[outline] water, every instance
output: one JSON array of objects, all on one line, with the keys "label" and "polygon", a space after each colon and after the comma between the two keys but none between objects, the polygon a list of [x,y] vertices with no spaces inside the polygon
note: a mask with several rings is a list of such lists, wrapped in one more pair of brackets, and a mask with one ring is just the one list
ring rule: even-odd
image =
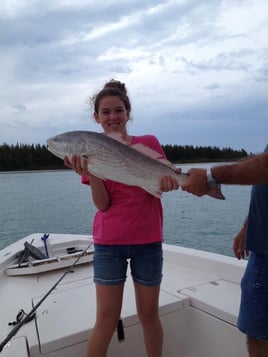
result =
[{"label": "water", "polygon": [[[0,249],[17,240],[32,233],[66,233],[91,234],[91,229],[95,212],[95,208],[91,201],[90,190],[88,186],[80,184],[80,179],[74,172],[67,170],[58,171],[48,171],[4,173],[0,173]],[[222,189],[226,198],[225,202],[208,197],[199,198],[179,190],[165,193],[162,200],[164,211],[164,234],[166,243],[210,251],[232,256],[232,244],[234,236],[239,230],[247,214],[250,192],[250,186],[228,186],[224,185]],[[184,170],[195,165],[183,165]]]}]

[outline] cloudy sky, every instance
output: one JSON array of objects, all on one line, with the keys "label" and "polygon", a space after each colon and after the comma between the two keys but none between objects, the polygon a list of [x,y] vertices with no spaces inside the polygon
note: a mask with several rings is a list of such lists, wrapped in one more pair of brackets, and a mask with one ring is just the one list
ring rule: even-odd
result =
[{"label": "cloudy sky", "polygon": [[5,0],[0,3],[0,144],[33,143],[44,144],[49,136],[66,131],[79,129],[101,131],[92,119],[92,109],[88,104],[88,98],[97,92],[108,79],[115,78],[126,83],[132,103],[132,120],[128,128],[130,134],[138,135],[150,133],[156,135],[162,144],[228,147],[235,149],[244,149],[249,152],[261,152],[268,140],[268,0],[137,0]]}]

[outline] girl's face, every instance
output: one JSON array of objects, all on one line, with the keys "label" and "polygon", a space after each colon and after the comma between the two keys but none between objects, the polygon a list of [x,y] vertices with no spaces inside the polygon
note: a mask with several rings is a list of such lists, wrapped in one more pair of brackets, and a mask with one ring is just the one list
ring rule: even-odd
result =
[{"label": "girl's face", "polygon": [[99,105],[99,111],[94,113],[94,117],[97,123],[101,124],[105,133],[115,132],[126,133],[126,124],[129,119],[130,113],[126,109],[123,101],[119,97],[115,96],[108,96],[101,99]]}]

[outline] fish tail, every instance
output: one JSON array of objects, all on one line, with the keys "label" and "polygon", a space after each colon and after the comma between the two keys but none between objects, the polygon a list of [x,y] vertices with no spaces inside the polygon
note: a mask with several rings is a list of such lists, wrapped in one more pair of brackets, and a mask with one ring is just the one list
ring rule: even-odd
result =
[{"label": "fish tail", "polygon": [[209,196],[216,199],[225,200],[225,196],[222,193],[221,189],[221,185],[219,184],[217,188],[213,189],[210,189],[207,194]]}]

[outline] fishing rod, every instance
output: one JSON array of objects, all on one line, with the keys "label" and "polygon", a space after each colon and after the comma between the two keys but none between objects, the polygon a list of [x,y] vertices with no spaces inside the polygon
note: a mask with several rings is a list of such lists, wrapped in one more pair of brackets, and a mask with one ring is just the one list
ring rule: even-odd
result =
[{"label": "fishing rod", "polygon": [[[91,241],[88,246],[84,249],[74,262],[65,272],[60,278],[51,288],[44,296],[33,308],[28,314],[26,313],[22,310],[20,312],[17,316],[17,320],[18,322],[14,328],[10,331],[6,337],[0,344],[0,353],[1,353],[6,344],[10,341],[12,337],[14,337],[21,327],[28,322],[32,320],[35,316],[35,312],[37,309],[44,301],[57,286],[72,269],[77,263],[82,256],[86,254],[87,250],[90,248],[93,243]],[[19,315],[24,316],[20,321],[19,319]]]}]

